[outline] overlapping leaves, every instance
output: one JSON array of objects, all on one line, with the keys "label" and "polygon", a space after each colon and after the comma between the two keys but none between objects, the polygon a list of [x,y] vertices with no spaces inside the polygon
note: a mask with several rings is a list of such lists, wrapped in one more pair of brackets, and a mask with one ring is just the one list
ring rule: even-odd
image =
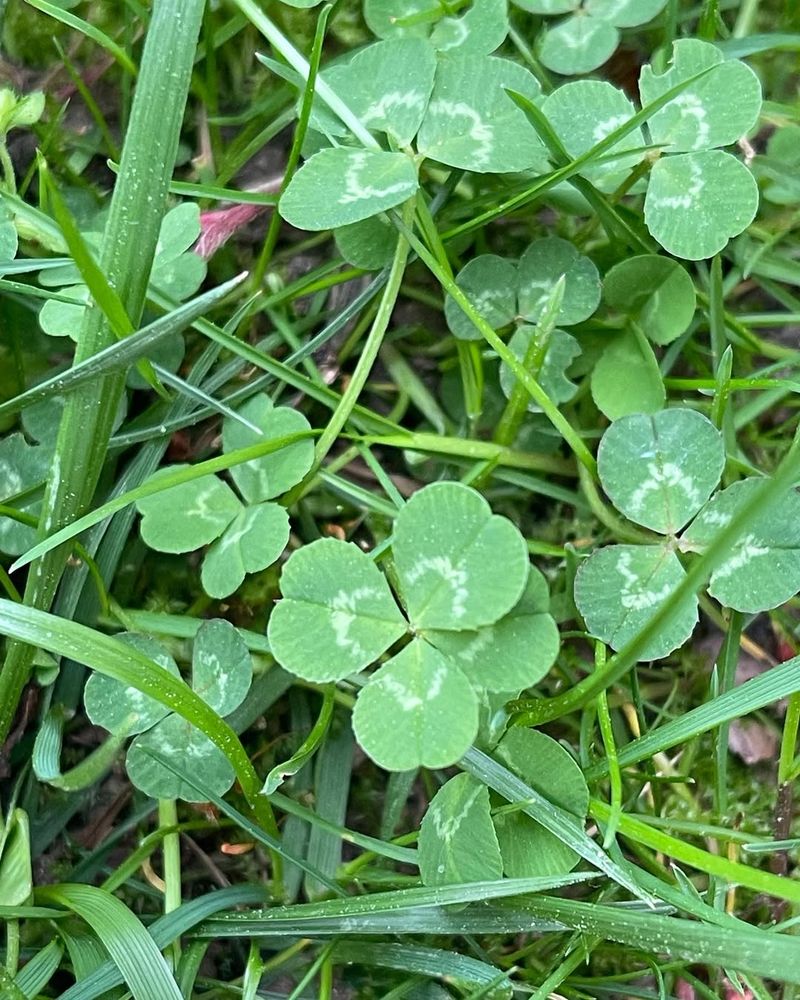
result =
[{"label": "overlapping leaves", "polygon": [[[146,751],[151,750],[203,776],[203,785],[222,796],[235,780],[232,766],[219,748],[189,722],[140,692],[106,676],[93,673],[86,685],[84,696],[86,711],[91,721],[118,735],[136,735],[128,750],[126,764],[129,778],[136,787],[153,798],[198,801],[198,792]],[[228,715],[244,701],[252,680],[252,664],[248,648],[234,626],[220,618],[204,622],[197,631],[193,644],[191,688],[220,716]],[[128,633],[118,636],[178,677],[180,673],[173,659],[160,643],[148,636]]]},{"label": "overlapping leaves", "polygon": [[[642,106],[647,106],[680,85],[682,89],[647,121],[651,143],[663,151],[651,169],[645,201],[645,223],[656,240],[673,255],[691,260],[713,256],[752,222],[758,205],[758,188],[748,168],[734,156],[719,149],[736,142],[756,124],[761,106],[761,88],[757,77],[747,65],[737,60],[726,60],[717,46],[692,38],[675,41],[668,70],[658,75],[649,64],[642,68],[639,86]],[[630,117],[634,109],[623,93],[605,82],[578,81],[565,84],[544,101],[543,110],[566,150],[575,157],[585,152]],[[621,181],[620,166],[636,161],[633,153],[602,166],[589,166],[585,173],[594,180]],[[612,149],[615,154],[644,144],[644,134],[636,129]]]},{"label": "overlapping leaves", "polygon": [[547,610],[548,600],[546,582],[529,563],[525,542],[510,521],[494,515],[485,500],[471,488],[455,483],[437,483],[419,490],[397,515],[393,537],[394,576],[404,615],[386,579],[372,560],[355,545],[326,538],[300,548],[286,563],[281,582],[283,598],[274,609],[267,630],[273,654],[284,668],[312,682],[342,679],[369,666],[409,634],[413,638],[372,675],[358,697],[352,722],[361,746],[378,763],[391,770],[447,766],[459,758],[475,738],[478,728],[478,696],[480,692],[517,690],[537,682],[551,666],[558,649],[557,630]]},{"label": "overlapping leaves", "polygon": [[[685,577],[677,552],[703,552],[715,535],[765,481],[755,478],[745,479],[712,496],[718,484],[726,459],[721,434],[701,413],[676,407],[650,415],[636,414],[615,421],[605,433],[598,452],[598,471],[603,488],[614,505],[631,521],[667,536],[663,545],[614,545],[599,549],[581,565],[575,581],[575,600],[590,632],[618,650],[645,627]],[[710,576],[709,593],[727,606],[745,613],[771,609],[791,598],[800,587],[800,495],[791,490],[751,528]],[[681,645],[693,631],[698,615],[697,597],[688,595],[669,625],[655,634],[641,654],[642,659],[659,659]]]},{"label": "overlapping leaves", "polygon": [[544,32],[539,43],[539,57],[546,67],[563,75],[576,75],[590,72],[603,64],[612,56],[620,41],[620,29],[641,26],[654,19],[666,6],[668,0],[513,0],[514,5],[532,13],[548,16],[564,14],[568,15]]},{"label": "overlapping leaves", "polygon": [[[285,508],[272,501],[300,481],[313,462],[313,444],[302,439],[270,454],[233,467],[230,474],[236,490],[219,476],[208,475],[171,487],[138,501],[137,508],[142,517],[141,534],[147,545],[161,552],[182,553],[210,545],[203,561],[201,579],[204,588],[211,597],[225,598],[237,589],[247,574],[259,571],[272,564],[281,554],[289,539],[289,518]],[[261,394],[252,398],[238,411],[258,432],[229,417],[223,421],[223,452],[228,453],[251,445],[309,429],[310,425],[301,412],[284,407],[274,407],[268,396]],[[165,467],[153,477],[168,480],[176,467]]]},{"label": "overlapping leaves", "polygon": [[[203,282],[206,271],[205,261],[190,249],[200,235],[199,207],[192,203],[184,203],[170,210],[163,219],[150,280],[156,290],[181,302],[195,293]],[[44,304],[39,313],[39,323],[44,332],[52,336],[76,339],[80,330],[83,314],[90,297],[89,291],[76,266],[70,264],[40,272],[39,282],[46,287],[57,289],[60,296],[71,301],[51,299]],[[101,240],[102,233],[87,232],[83,235],[88,245],[97,248]],[[183,349],[176,359],[179,363]]]},{"label": "overlapping leaves", "polygon": [[[339,144],[313,154],[293,177],[280,202],[280,212],[287,221],[300,228],[315,230],[355,224],[401,204],[415,193],[418,187],[417,166],[410,143],[416,141],[417,154],[444,164],[480,172],[505,172],[546,167],[546,158],[539,136],[503,88],[515,90],[535,101],[541,96],[539,84],[527,69],[511,61],[472,51],[467,45],[453,47],[445,59],[438,56],[433,35],[431,41],[411,31],[370,45],[347,60],[322,72],[322,78],[370,130],[389,142],[391,149],[358,149]],[[310,126],[331,139],[346,137],[346,128],[320,100],[315,101]]]},{"label": "overlapping leaves", "polygon": [[[503,874],[511,878],[552,875],[572,870],[580,858],[560,840],[527,815],[506,805],[504,800],[493,796],[485,785],[470,774],[460,774],[448,781],[433,798],[420,827],[419,846],[420,873],[426,886],[499,879]],[[516,775],[580,821],[585,817],[589,802],[588,788],[578,765],[563,747],[542,732],[516,727],[508,731],[496,748],[496,756]]]}]

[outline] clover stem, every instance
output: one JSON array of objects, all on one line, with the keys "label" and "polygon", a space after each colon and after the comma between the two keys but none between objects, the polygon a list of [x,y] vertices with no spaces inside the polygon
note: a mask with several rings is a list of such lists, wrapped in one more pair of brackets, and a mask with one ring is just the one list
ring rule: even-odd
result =
[{"label": "clover stem", "polygon": [[[177,808],[175,799],[159,799],[158,806],[159,827],[172,829],[163,838],[162,854],[163,860],[163,878],[165,886],[164,899],[164,913],[168,914],[178,908],[182,904],[181,891],[181,873],[180,836],[175,829],[178,824]],[[176,969],[180,956],[180,943],[177,939],[170,948],[173,964]]]},{"label": "clover stem", "polygon": [[[401,233],[398,237],[396,248],[388,279],[383,291],[374,320],[353,373],[329,421],[317,442],[313,465],[302,482],[286,495],[284,502],[288,507],[305,494],[314,480],[325,458],[349,419],[369,376],[381,346],[398,296],[405,271],[409,248],[406,237]],[[415,203],[412,198],[403,207],[403,222],[408,225],[413,217]]]}]

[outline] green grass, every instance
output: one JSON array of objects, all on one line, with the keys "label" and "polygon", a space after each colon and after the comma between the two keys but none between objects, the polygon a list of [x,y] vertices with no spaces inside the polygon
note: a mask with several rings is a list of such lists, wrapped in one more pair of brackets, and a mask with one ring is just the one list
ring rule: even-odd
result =
[{"label": "green grass", "polygon": [[[800,18],[789,0],[667,0],[645,24],[602,29],[618,46],[594,67],[567,77],[550,40],[587,17],[608,18],[600,2],[578,16],[509,4],[504,41],[502,3],[385,3],[414,36],[371,45],[387,27],[378,0],[263,5],[244,0],[57,4],[12,0],[0,5],[4,59],[24,92],[0,91],[0,527],[0,997],[85,999],[125,993],[139,1000],[286,997],[709,997],[796,998],[800,984],[797,781],[800,770],[800,536],[793,513],[798,483],[800,112],[796,89]],[[586,596],[584,567],[600,552],[670,553],[682,575],[662,593],[622,561],[602,592],[602,615]],[[754,476],[763,481],[705,535],[690,524],[712,495]],[[237,204],[262,213],[232,230],[202,268],[190,252],[200,228],[226,224]],[[635,442],[666,408],[705,430],[635,453]],[[701,38],[733,61],[720,70],[706,49],[658,90],[674,41]],[[465,13],[468,53],[433,56],[423,36]],[[281,557],[260,557],[266,534],[246,522],[267,508],[292,531]],[[238,558],[245,581],[223,597],[210,596],[201,566]],[[73,313],[72,337],[49,336],[38,311],[74,308],[75,287],[88,287],[92,305]],[[675,149],[665,115],[689,105],[711,130]],[[446,72],[459,81],[448,127],[429,91]],[[680,476],[662,467],[670,459],[709,489],[680,508]],[[99,726],[91,690],[106,681],[113,726]],[[532,149],[528,164],[480,169],[504,142],[509,163]],[[668,187],[683,155],[699,189]],[[639,66],[651,63],[653,96],[637,104]],[[486,49],[513,63],[497,90]],[[186,800],[148,796],[153,773]],[[525,250],[555,236],[537,273]],[[222,618],[229,625],[206,647],[201,623]],[[161,517],[158,539],[141,526],[139,506]],[[653,663],[639,660],[657,639],[671,650]],[[698,595],[699,624],[687,629],[685,607]],[[622,86],[569,91],[577,78]],[[168,210],[195,206],[171,232]],[[353,227],[318,232],[316,216]],[[728,226],[712,254],[697,248]],[[547,266],[564,252],[566,278]]]}]

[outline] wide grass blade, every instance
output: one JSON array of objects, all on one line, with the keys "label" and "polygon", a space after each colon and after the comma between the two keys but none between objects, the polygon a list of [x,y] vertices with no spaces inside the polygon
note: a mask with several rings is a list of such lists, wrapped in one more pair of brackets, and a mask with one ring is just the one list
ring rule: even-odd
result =
[{"label": "wide grass blade", "polygon": [[94,886],[65,884],[46,887],[37,891],[44,902],[59,904],[75,912],[90,925],[111,956],[135,1000],[184,1000],[165,960],[152,938],[140,921],[126,905],[109,893]]}]

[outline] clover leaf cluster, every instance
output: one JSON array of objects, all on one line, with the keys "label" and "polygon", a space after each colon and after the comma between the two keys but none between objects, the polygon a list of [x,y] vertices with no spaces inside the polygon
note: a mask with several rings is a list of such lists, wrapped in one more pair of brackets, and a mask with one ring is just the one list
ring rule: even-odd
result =
[{"label": "clover leaf cluster", "polygon": [[[752,173],[737,157],[719,148],[736,143],[757,123],[762,103],[760,83],[754,72],[740,60],[727,60],[716,46],[691,38],[674,42],[671,62],[665,72],[657,73],[650,64],[642,67],[638,86],[643,107],[665,96],[676,86],[682,89],[649,118],[645,127],[633,130],[610,150],[619,156],[601,165],[587,167],[585,176],[609,191],[624,180],[628,169],[642,161],[641,149],[650,143],[661,151],[650,172],[644,206],[645,223],[652,236],[672,255],[690,260],[713,256],[753,221],[758,205],[758,188]],[[604,81],[584,80],[565,83],[545,99],[541,108],[569,155],[579,157],[635,114],[635,107],[621,90]]]},{"label": "clover leaf cluster", "polygon": [[[87,682],[84,694],[86,712],[91,722],[118,736],[135,736],[127,751],[126,768],[131,782],[151,798],[205,801],[204,796],[147,751],[153,751],[182,769],[202,776],[203,786],[220,796],[226,793],[234,781],[234,771],[226,756],[210,739],[190,723],[147,695],[101,674],[93,673]],[[242,703],[250,687],[252,676],[252,662],[247,646],[234,626],[220,618],[203,622],[193,640],[191,685],[193,690],[220,716],[227,716]],[[150,636],[137,633],[123,633],[116,636],[179,678],[180,674],[174,659],[160,643]]]},{"label": "clover leaf cluster", "polygon": [[[617,649],[646,627],[686,576],[676,552],[701,553],[763,485],[761,477],[747,477],[715,493],[726,461],[722,435],[706,417],[694,410],[673,407],[650,415],[630,415],[613,422],[602,438],[598,452],[598,472],[603,489],[616,508],[634,523],[666,536],[662,544],[610,545],[596,550],[577,570],[574,599],[590,633]],[[708,592],[725,607],[749,613],[771,609],[787,601],[800,590],[800,495],[791,489],[754,521],[711,575]],[[650,639],[639,658],[647,660],[662,658],[688,640],[698,620],[698,599],[691,593],[683,598],[673,619]]]},{"label": "clover leaf cluster", "polygon": [[[199,289],[206,275],[206,262],[191,249],[200,235],[200,215],[198,205],[184,202],[167,212],[163,219],[150,278],[151,288],[179,302],[187,299]],[[50,336],[76,339],[80,331],[83,313],[90,298],[90,292],[74,263],[39,271],[39,281],[45,287],[56,289],[60,298],[46,301],[39,313],[39,323],[43,331]],[[172,344],[166,347],[166,358],[176,358],[175,367],[182,359],[182,344],[179,338],[173,338]],[[87,244],[98,250],[102,240],[102,232],[89,231],[83,234]],[[161,357],[154,355],[154,359],[160,361]],[[180,345],[180,354],[175,348]]]},{"label": "clover leaf cluster", "polygon": [[[413,197],[419,188],[419,168],[423,159],[478,173],[530,172],[541,175],[553,169],[537,130],[509,95],[510,90],[539,106],[569,156],[579,157],[633,118],[637,110],[623,91],[602,80],[569,81],[544,98],[538,82],[524,66],[491,54],[504,36],[506,22],[490,3],[473,5],[461,18],[440,20],[433,27],[413,0],[407,17],[390,15],[387,4],[368,5],[368,23],[384,38],[321,72],[321,79],[369,133],[370,145],[354,148],[348,128],[317,96],[310,119],[315,151],[291,180],[278,205],[283,218],[302,229],[348,229],[338,245],[347,259],[358,266],[375,267],[385,264],[393,239],[389,222],[364,224]],[[740,60],[726,60],[717,46],[693,38],[675,41],[670,65],[659,74],[648,64],[641,70],[639,88],[643,107],[676,92],[644,125],[631,130],[598,162],[590,161],[582,172],[601,190],[614,191],[648,155],[655,159],[646,182],[644,215],[650,233],[670,254],[690,260],[711,257],[750,224],[758,207],[758,187],[747,165],[721,148],[735,143],[756,125],[761,107],[761,88],[755,73]],[[616,37],[612,8],[621,26],[634,7],[628,0],[598,0],[577,11],[572,1],[558,10],[575,12],[569,23],[606,25]],[[491,22],[494,16],[501,29],[470,31],[464,25]],[[643,13],[658,4],[636,2]],[[452,21],[462,28],[443,30]]]},{"label": "clover leaf cluster", "polygon": [[[201,581],[206,593],[215,598],[227,597],[239,587],[247,574],[263,570],[277,560],[289,540],[289,518],[286,508],[273,501],[299,482],[310,468],[313,460],[313,443],[309,440],[299,440],[271,453],[232,467],[230,474],[235,490],[219,476],[210,474],[159,491],[138,501],[137,508],[142,517],[141,536],[149,547],[164,553],[184,553],[209,545],[201,568]],[[257,394],[238,410],[240,421],[230,416],[223,420],[222,449],[224,454],[311,429],[303,413],[286,407],[275,407],[266,394]],[[164,480],[166,484],[182,466],[169,466],[159,470],[149,482]]]},{"label": "clover leaf cluster", "polygon": [[[464,773],[453,777],[441,787],[431,801],[421,825],[418,846],[420,874],[426,885],[496,880],[505,875],[512,878],[542,877],[569,872],[580,860],[576,853],[524,812],[508,808],[505,800],[493,795],[485,785],[472,775]],[[508,730],[494,750],[493,756],[524,782],[581,822],[585,819],[589,804],[589,790],[579,766],[567,751],[552,738],[535,730],[515,727]]]},{"label": "clover leaf cluster", "polygon": [[545,31],[540,37],[537,48],[539,59],[549,69],[563,75],[576,75],[590,72],[603,64],[612,56],[620,42],[620,29],[637,27],[652,21],[666,6],[668,0],[513,0],[516,6],[532,13],[548,16],[567,15]]},{"label": "clover leaf cluster", "polygon": [[459,483],[436,483],[418,490],[397,514],[392,537],[392,586],[371,557],[354,544],[330,538],[316,540],[291,554],[281,576],[282,600],[273,608],[267,632],[273,656],[287,670],[311,682],[337,681],[363,670],[405,641],[365,682],[359,693],[352,717],[358,743],[374,761],[389,770],[448,766],[459,759],[475,739],[479,729],[479,703],[484,692],[516,692],[539,681],[554,662],[558,649],[558,631],[548,611],[549,595],[545,578],[530,564],[525,540],[510,520],[493,514],[487,502],[474,490]]}]

